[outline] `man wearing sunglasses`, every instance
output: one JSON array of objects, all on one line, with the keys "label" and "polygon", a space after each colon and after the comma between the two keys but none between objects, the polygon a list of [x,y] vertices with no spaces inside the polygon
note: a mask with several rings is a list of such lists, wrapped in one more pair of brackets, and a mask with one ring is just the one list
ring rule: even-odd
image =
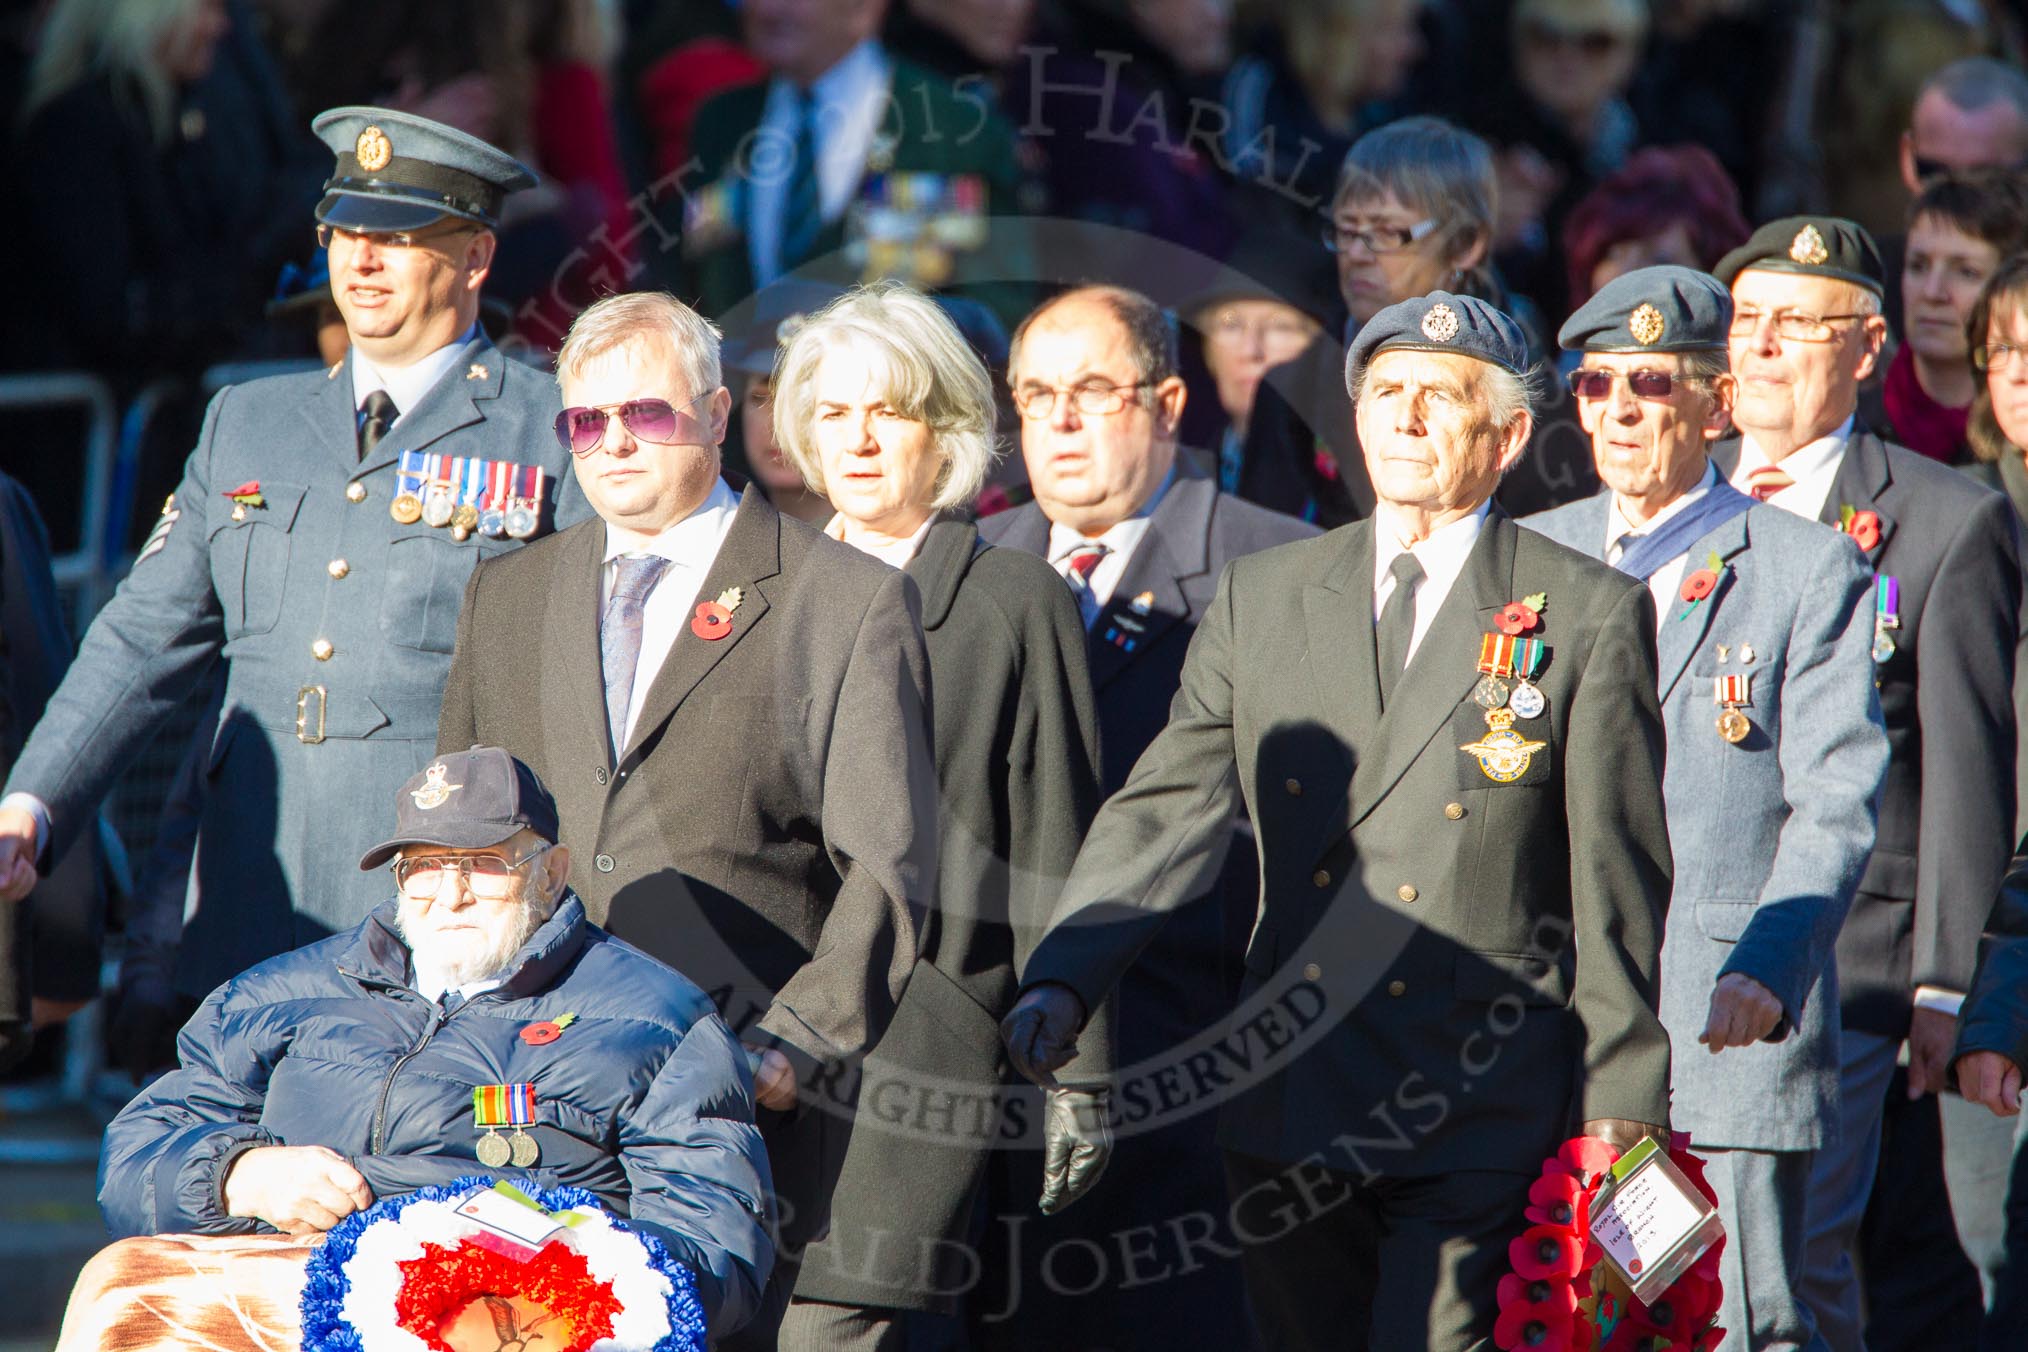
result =
[{"label": "man wearing sunglasses", "polygon": [[[535,180],[511,156],[451,128],[389,109],[336,108],[313,123],[337,159],[316,214],[351,352],[332,368],[227,387],[213,399],[183,477],[129,575],[87,632],[76,660],[9,776],[0,809],[0,900],[16,897],[91,824],[99,801],[215,661],[227,662],[225,699],[207,740],[200,842],[173,980],[191,1002],[252,963],[352,927],[382,898],[376,885],[346,866],[361,848],[360,825],[431,752],[462,586],[477,561],[586,514],[548,430],[557,406],[542,376],[502,356],[476,322],[504,199]],[[504,479],[537,502],[518,532],[460,529],[454,521]],[[426,456],[436,488],[403,470]]]},{"label": "man wearing sunglasses", "polygon": [[917,589],[908,576],[777,512],[757,487],[738,492],[720,475],[720,449],[732,402],[722,382],[717,329],[661,292],[609,297],[579,315],[557,359],[564,408],[555,429],[596,518],[476,569],[467,588],[439,729],[440,750],[482,742],[507,746],[557,790],[562,842],[590,866],[578,886],[590,918],[696,978],[751,1049],[761,1121],[782,1206],[781,1255],[763,1312],[741,1338],[720,1346],[771,1346],[805,1241],[820,1232],[855,1101],[853,1063],[881,1037],[915,963],[918,916],[935,876],[937,782],[928,739],[927,661]]},{"label": "man wearing sunglasses", "polygon": [[[395,832],[356,862],[385,900],[360,924],[315,946],[265,962],[216,989],[181,1034],[180,1066],[128,1103],[106,1132],[99,1199],[115,1243],[81,1273],[64,1328],[64,1349],[140,1345],[142,1328],[171,1343],[178,1314],[205,1328],[207,1312],[227,1321],[220,1346],[296,1346],[295,1301],[260,1298],[301,1288],[301,1266],[327,1230],[375,1201],[475,1175],[532,1176],[545,1188],[581,1186],[691,1269],[713,1338],[732,1332],[754,1312],[773,1255],[765,1224],[768,1173],[741,1048],[700,987],[588,922],[584,903],[567,885],[573,859],[558,839],[556,804],[537,776],[501,748],[478,746],[434,759],[395,792]],[[482,1116],[474,1091],[496,1087],[516,1106]],[[241,1341],[241,1320],[253,1320],[263,1335]]]},{"label": "man wearing sunglasses", "polygon": [[1720,1323],[1753,1347],[1823,1348],[1798,1292],[1811,1161],[1836,1110],[1839,1024],[1833,946],[1873,844],[1875,796],[1887,763],[1887,745],[1871,674],[1871,578],[1858,552],[1833,530],[1756,503],[1717,476],[1707,449],[1727,431],[1734,384],[1725,355],[1733,301],[1715,277],[1686,268],[1660,265],[1625,274],[1600,290],[1563,325],[1560,345],[1584,355],[1570,381],[1604,489],[1595,497],[1526,519],[1525,525],[1647,582],[1656,602],[1659,692],[1668,734],[1664,794],[1676,873],[1662,960],[1660,1012],[1672,1050],[1672,1125],[1687,1132],[1708,1167],[1728,1229]]},{"label": "man wearing sunglasses", "polygon": [[[1877,839],[1837,944],[1842,1028],[1839,1129],[1817,1154],[1810,1188],[1808,1266],[1802,1290],[1830,1347],[1842,1350],[1861,1346],[1858,1279],[1851,1258],[1871,1190],[1899,1053],[1907,1042],[1906,1101],[1944,1090],[1960,1000],[1972,981],[1979,937],[2007,867],[2014,830],[2014,677],[2021,585],[2015,521],[2006,499],[1936,462],[1880,439],[1856,417],[1858,385],[1874,368],[1885,334],[1880,253],[1862,227],[1837,217],[1792,217],[1765,225],[1714,269],[1735,302],[1728,341],[1740,438],[1719,443],[1712,459],[1732,485],[1786,511],[1848,531],[1875,576],[1872,658],[1892,758],[1878,806]],[[1935,1106],[1914,1104],[1935,1132]]]}]

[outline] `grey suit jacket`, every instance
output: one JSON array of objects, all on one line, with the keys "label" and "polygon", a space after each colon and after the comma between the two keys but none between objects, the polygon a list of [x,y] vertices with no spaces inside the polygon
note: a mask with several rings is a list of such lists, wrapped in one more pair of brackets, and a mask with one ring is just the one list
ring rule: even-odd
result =
[{"label": "grey suit jacket", "polygon": [[[1669,878],[1651,600],[1644,586],[1493,514],[1383,713],[1374,654],[1372,523],[1364,522],[1233,562],[1193,643],[1169,724],[1094,824],[1053,924],[1023,979],[1065,981],[1092,1007],[1172,909],[1199,891],[1238,808],[1249,811],[1260,843],[1260,919],[1247,952],[1242,1002],[1200,1078],[1225,1099],[1220,1139],[1242,1153],[1289,1163],[1319,1152],[1330,1166],[1369,1175],[1425,1176],[1463,1168],[1533,1172],[1575,1119],[1667,1120],[1668,1040],[1656,1016],[1656,978]],[[1467,749],[1490,731],[1472,696],[1482,637],[1505,604],[1539,590],[1549,596],[1541,637],[1552,649],[1539,681],[1549,709],[1517,730],[1535,746],[1520,776],[1496,783]]]},{"label": "grey suit jacket", "polygon": [[[2012,687],[2016,667],[2022,582],[2017,526],[2008,500],[1949,468],[1855,427],[1819,519],[1835,525],[1842,505],[1879,514],[1881,538],[1867,559],[1875,571],[1899,580],[1901,628],[1893,633],[1897,651],[1875,671],[1891,756],[1878,807],[1876,843],[1837,944],[1843,1026],[1895,1037],[1906,1035],[1915,987],[1926,984],[1962,993],[1972,982],[1979,936],[2007,866],[2015,816],[2015,728]],[[1737,441],[1716,446],[1712,458],[1728,477],[1739,459]]]},{"label": "grey suit jacket", "polygon": [[[429,761],[464,583],[479,560],[515,551],[523,542],[397,523],[389,515],[401,450],[517,461],[545,471],[558,524],[579,520],[587,510],[551,426],[559,406],[555,383],[477,339],[363,462],[358,453],[349,359],[328,371],[274,377],[224,389],[210,403],[196,447],[152,540],[86,634],[77,657],[5,785],[37,795],[51,810],[54,855],[85,830],[108,789],[217,658],[229,661],[224,701],[207,759],[198,857],[175,980],[182,991],[199,996],[255,962],[352,927],[386,897],[387,879],[358,870],[358,857],[383,834],[396,789]],[[251,480],[264,501],[235,517],[227,493]],[[332,645],[323,661],[312,650],[318,639]]]},{"label": "grey suit jacket", "polygon": [[710,641],[684,629],[653,679],[626,748],[609,753],[599,635],[605,526],[598,518],[476,569],[468,584],[439,730],[440,749],[500,745],[531,766],[555,795],[577,889],[592,920],[674,966],[710,993],[739,1035],[790,1054],[806,1087],[826,1062],[832,1074],[880,1038],[917,960],[919,911],[932,900],[937,796],[918,588],[906,576],[775,511],[757,489],[748,487],[699,595],[742,589],[729,636]]},{"label": "grey suit jacket", "polygon": [[[1871,575],[1848,537],[1775,508],[1755,505],[1690,545],[1685,574],[1720,559],[1720,581],[1711,596],[1693,605],[1677,597],[1660,617],[1658,673],[1668,739],[1664,787],[1675,875],[1663,952],[1661,1017],[1672,1041],[1672,1122],[1701,1145],[1772,1150],[1815,1149],[1837,1105],[1839,1021],[1834,946],[1873,843],[1875,798],[1888,762],[1887,743],[1871,673]],[[1706,1026],[1710,994],[1719,977],[1736,972],[1751,977],[1781,999],[1784,1019],[1761,1044],[1713,1054],[1696,1040]],[[1523,521],[1561,544],[1602,558],[1606,542],[1610,492]],[[1727,673],[1751,676],[1750,734],[1739,744],[1727,743],[1716,730],[1715,681]]]}]

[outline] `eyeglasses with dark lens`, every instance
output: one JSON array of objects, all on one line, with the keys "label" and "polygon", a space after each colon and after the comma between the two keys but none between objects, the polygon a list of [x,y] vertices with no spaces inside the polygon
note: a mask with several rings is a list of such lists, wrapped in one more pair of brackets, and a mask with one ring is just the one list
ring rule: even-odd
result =
[{"label": "eyeglasses with dark lens", "polygon": [[1035,384],[1024,386],[1013,391],[1012,399],[1018,411],[1029,420],[1043,420],[1053,415],[1059,394],[1066,397],[1080,414],[1102,416],[1121,412],[1139,390],[1151,387],[1152,382],[1117,385],[1089,382],[1067,390]]},{"label": "eyeglasses with dark lens", "polygon": [[511,860],[492,854],[474,854],[450,856],[407,856],[395,859],[390,866],[400,890],[409,896],[430,897],[437,895],[447,874],[456,873],[465,887],[481,897],[502,897],[511,890],[518,868],[551,848],[546,844],[525,855]]},{"label": "eyeglasses with dark lens", "polygon": [[700,394],[680,405],[672,405],[666,400],[651,398],[634,400],[615,406],[582,406],[565,408],[555,419],[555,433],[560,444],[576,457],[587,456],[602,444],[610,416],[617,416],[627,431],[638,440],[658,444],[671,443],[677,435],[678,412],[689,407],[704,395]]},{"label": "eyeglasses with dark lens", "polygon": [[1676,379],[1670,372],[1640,369],[1624,373],[1600,369],[1580,369],[1570,372],[1569,385],[1574,395],[1580,399],[1603,400],[1610,398],[1615,378],[1624,374],[1631,394],[1639,399],[1662,400],[1670,398]]}]

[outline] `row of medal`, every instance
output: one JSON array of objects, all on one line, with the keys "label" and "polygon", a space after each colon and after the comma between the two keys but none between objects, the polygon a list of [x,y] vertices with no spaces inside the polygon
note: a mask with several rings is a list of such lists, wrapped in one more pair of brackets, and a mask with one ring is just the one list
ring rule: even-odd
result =
[{"label": "row of medal", "polygon": [[1488,632],[1483,638],[1477,670],[1482,673],[1471,697],[1483,710],[1488,732],[1477,741],[1459,747],[1476,758],[1483,775],[1497,783],[1512,783],[1525,775],[1535,753],[1543,749],[1548,743],[1528,739],[1513,728],[1517,718],[1535,720],[1547,710],[1547,699],[1533,680],[1549,650],[1542,640]]},{"label": "row of medal", "polygon": [[[480,1163],[492,1168],[512,1166],[525,1169],[533,1166],[539,1161],[539,1150],[535,1139],[523,1129],[534,1122],[536,1098],[533,1083],[476,1085],[473,1090],[474,1126],[484,1133],[477,1144],[475,1154]],[[503,1127],[512,1127],[511,1135],[503,1138],[497,1131]]]},{"label": "row of medal", "polygon": [[1871,654],[1876,664],[1887,662],[1898,650],[1891,632],[1900,628],[1898,579],[1891,575],[1876,575],[1874,630]]},{"label": "row of medal", "polygon": [[539,531],[547,479],[540,467],[513,462],[404,450],[399,457],[397,491],[389,507],[392,518],[403,526],[420,521],[434,528],[448,528],[460,543],[476,532],[494,538],[532,539]]}]

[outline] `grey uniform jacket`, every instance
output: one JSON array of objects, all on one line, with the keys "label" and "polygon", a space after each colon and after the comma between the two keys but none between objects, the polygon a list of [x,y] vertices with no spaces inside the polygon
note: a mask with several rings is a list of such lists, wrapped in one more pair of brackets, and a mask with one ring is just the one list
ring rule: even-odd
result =
[{"label": "grey uniform jacket", "polygon": [[[1045,563],[1021,552],[984,546],[971,522],[947,519],[933,525],[906,571],[920,586],[932,681],[936,762],[941,791],[938,902],[923,924],[923,954],[886,1034],[864,1067],[859,1114],[832,1200],[829,1233],[806,1251],[795,1294],[832,1303],[954,1311],[969,1282],[967,1239],[989,1152],[1016,1126],[990,1111],[1005,1065],[997,1024],[1014,1002],[1017,964],[1042,934],[1098,804],[1097,733],[1078,608],[1067,587]],[[1108,1066],[1080,1064],[1065,1080],[1103,1080]]]},{"label": "grey uniform jacket", "polygon": [[[1375,663],[1371,521],[1234,561],[1193,641],[1169,725],[1099,815],[1025,981],[1063,980],[1093,1006],[1173,907],[1197,892],[1237,807],[1247,808],[1260,842],[1260,920],[1248,949],[1241,1005],[1203,1070],[1226,1100],[1220,1138],[1229,1149],[1284,1163],[1319,1153],[1330,1166],[1367,1175],[1425,1176],[1462,1168],[1533,1172],[1575,1118],[1666,1120],[1670,1047],[1654,1011],[1670,857],[1661,794],[1663,732],[1656,694],[1653,606],[1644,586],[1493,513],[1383,712]],[[1548,595],[1539,636],[1551,650],[1538,682],[1548,709],[1518,729],[1536,747],[1519,777],[1496,783],[1465,748],[1489,734],[1473,697],[1482,640],[1502,606],[1537,591]]]},{"label": "grey uniform jacket", "polygon": [[[1898,579],[1900,629],[1891,632],[1896,651],[1875,670],[1891,758],[1879,801],[1876,841],[1836,948],[1844,1026],[1898,1038],[1907,1033],[1915,988],[1925,984],[1963,993],[1971,984],[1980,934],[2007,866],[2015,816],[2015,729],[2012,693],[2022,584],[2017,527],[2008,501],[1957,472],[1855,426],[1819,518],[1834,525],[1843,505],[1878,513],[1881,540],[1867,555],[1874,572]],[[1716,446],[1713,460],[1727,477],[1738,464],[1737,441]]]},{"label": "grey uniform jacket", "polygon": [[[175,494],[133,569],[87,632],[77,658],[5,785],[34,794],[50,807],[55,855],[87,827],[102,796],[216,658],[230,662],[224,700],[208,758],[197,864],[175,981],[182,991],[199,996],[255,962],[355,926],[386,894],[386,879],[360,872],[357,858],[383,834],[393,792],[429,760],[463,587],[478,560],[518,549],[522,541],[397,523],[389,514],[402,449],[532,463],[547,475],[557,523],[579,520],[586,510],[551,427],[559,406],[554,383],[477,339],[362,462],[349,364],[228,387],[213,398]],[[227,493],[253,480],[263,501],[236,515]]]},{"label": "grey uniform jacket", "polygon": [[[1675,872],[1662,959],[1662,1018],[1672,1040],[1672,1123],[1702,1145],[1770,1150],[1815,1149],[1836,1107],[1839,1059],[1835,942],[1873,843],[1875,798],[1887,764],[1887,744],[1871,673],[1871,575],[1849,538],[1774,507],[1756,506],[1724,522],[1689,546],[1685,576],[1719,558],[1717,589],[1695,605],[1674,596],[1659,618],[1658,669],[1667,736],[1665,795]],[[1714,1055],[1696,1040],[1707,1024],[1711,991],[1720,976],[1736,972],[1753,978],[1781,1000],[1784,1019],[1764,1042]],[[1608,529],[1610,492],[1525,519],[1524,524],[1573,549],[1602,556]],[[1750,677],[1750,732],[1736,745],[1717,732],[1716,678],[1730,674]]]},{"label": "grey uniform jacket", "polygon": [[711,994],[741,1037],[782,1047],[808,1086],[818,1066],[865,1052],[886,1028],[918,955],[919,912],[934,892],[936,797],[919,592],[905,575],[778,513],[749,487],[698,593],[709,600],[736,586],[743,593],[728,636],[711,641],[683,628],[650,685],[627,747],[609,751],[599,637],[606,526],[597,518],[476,570],[470,579],[442,711],[439,746],[502,745],[536,771],[557,799],[561,840],[574,853],[573,881],[592,919],[683,972]]}]

